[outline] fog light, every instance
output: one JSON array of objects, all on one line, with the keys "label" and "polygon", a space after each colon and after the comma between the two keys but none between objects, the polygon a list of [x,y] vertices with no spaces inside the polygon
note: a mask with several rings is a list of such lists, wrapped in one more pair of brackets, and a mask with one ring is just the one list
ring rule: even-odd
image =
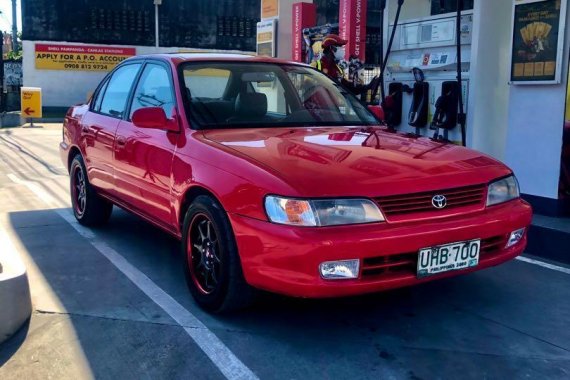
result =
[{"label": "fog light", "polygon": [[518,243],[523,239],[525,231],[525,228],[522,228],[512,232],[510,235],[506,248],[512,247]]},{"label": "fog light", "polygon": [[322,278],[330,280],[350,279],[354,279],[358,278],[359,274],[359,268],[360,260],[344,260],[342,261],[337,261],[327,262],[321,263],[319,267]]}]

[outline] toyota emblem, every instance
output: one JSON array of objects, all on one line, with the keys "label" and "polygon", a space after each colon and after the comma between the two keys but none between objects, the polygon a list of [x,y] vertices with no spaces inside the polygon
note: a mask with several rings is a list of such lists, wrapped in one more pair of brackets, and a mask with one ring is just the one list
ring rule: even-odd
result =
[{"label": "toyota emblem", "polygon": [[445,196],[441,195],[435,195],[432,199],[432,205],[437,209],[442,209],[446,207],[447,205],[447,200]]}]

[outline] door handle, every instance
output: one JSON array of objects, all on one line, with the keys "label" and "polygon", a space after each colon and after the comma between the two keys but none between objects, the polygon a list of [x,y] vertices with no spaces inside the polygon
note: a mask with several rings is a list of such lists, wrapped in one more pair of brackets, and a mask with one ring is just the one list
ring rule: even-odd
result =
[{"label": "door handle", "polygon": [[116,144],[119,146],[124,147],[126,144],[127,139],[123,136],[117,136],[116,140]]}]

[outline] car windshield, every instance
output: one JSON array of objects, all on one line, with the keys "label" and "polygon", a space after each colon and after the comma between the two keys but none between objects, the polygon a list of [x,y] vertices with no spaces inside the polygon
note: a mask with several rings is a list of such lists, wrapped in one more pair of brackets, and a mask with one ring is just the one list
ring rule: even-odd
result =
[{"label": "car windshield", "polygon": [[378,121],[352,94],[320,72],[309,67],[294,65],[263,63],[202,62],[185,64],[181,69],[186,89],[188,106],[193,122],[206,129],[305,126],[330,126],[341,125],[362,126],[377,125]]}]

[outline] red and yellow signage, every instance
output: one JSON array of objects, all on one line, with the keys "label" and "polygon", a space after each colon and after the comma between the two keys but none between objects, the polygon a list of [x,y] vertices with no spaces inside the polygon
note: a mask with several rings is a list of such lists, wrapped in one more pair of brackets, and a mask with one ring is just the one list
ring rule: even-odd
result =
[{"label": "red and yellow signage", "polygon": [[340,0],[339,5],[339,33],[342,38],[348,41],[346,48],[346,52],[345,59],[347,60],[352,56],[357,56],[363,63],[365,60],[365,51],[367,16],[367,0]]},{"label": "red and yellow signage", "polygon": [[316,22],[316,5],[309,3],[293,3],[292,27],[293,43],[292,48],[293,60],[297,62],[304,62],[305,58],[304,56],[303,35],[303,29],[306,28],[315,26]]},{"label": "red and yellow signage", "polygon": [[36,69],[51,70],[94,71],[110,71],[121,62],[129,57],[136,55],[136,48],[121,48],[105,46],[85,45],[42,44],[35,44],[35,65]]}]

